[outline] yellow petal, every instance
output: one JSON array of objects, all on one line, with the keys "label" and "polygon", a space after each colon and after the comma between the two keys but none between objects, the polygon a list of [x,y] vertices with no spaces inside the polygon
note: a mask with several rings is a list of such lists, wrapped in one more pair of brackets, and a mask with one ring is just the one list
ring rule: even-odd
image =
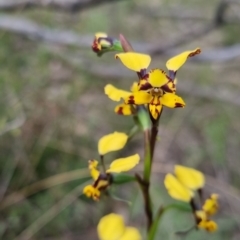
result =
[{"label": "yellow petal", "polygon": [[217,226],[216,222],[215,222],[211,220],[205,220],[207,221],[203,221],[199,222],[198,227],[202,229],[204,229],[209,232],[213,232],[217,230],[218,226]]},{"label": "yellow petal", "polygon": [[139,89],[138,82],[134,82],[131,87],[131,92],[137,92]]},{"label": "yellow petal", "polygon": [[94,160],[89,160],[89,167],[90,173],[93,179],[96,180],[97,180],[100,174],[100,173],[97,169],[98,161]]},{"label": "yellow petal", "polygon": [[120,53],[115,55],[116,59],[119,58],[124,65],[131,70],[138,72],[139,72],[143,69],[149,68],[148,67],[151,61],[151,57],[149,55],[138,53],[132,52],[128,52],[126,53]]},{"label": "yellow petal", "polygon": [[184,107],[185,105],[185,103],[182,98],[177,95],[176,95],[172,93],[165,93],[160,99],[161,104],[167,107],[172,108]]},{"label": "yellow petal", "polygon": [[133,227],[126,227],[125,231],[123,235],[119,240],[140,240],[142,239],[140,234],[138,230],[139,229],[137,229]]},{"label": "yellow petal", "polygon": [[117,88],[110,84],[107,84],[104,89],[105,93],[111,100],[116,101],[120,101],[122,97],[123,99],[127,98],[130,94],[131,96],[131,92],[125,91]]},{"label": "yellow petal", "polygon": [[160,87],[166,84],[167,82],[168,84],[169,79],[167,78],[166,73],[162,70],[158,69],[154,69],[149,72],[148,82],[153,86],[151,87]]},{"label": "yellow petal", "polygon": [[134,110],[132,106],[127,104],[123,104],[125,103],[121,104],[120,104],[116,106],[114,110],[117,114],[124,115],[131,115],[135,112],[132,110]]},{"label": "yellow petal", "polygon": [[180,54],[175,56],[167,61],[166,65],[168,70],[176,72],[186,61],[188,57],[191,57],[201,53],[201,52],[200,48],[196,48],[196,49],[188,51],[186,51]]},{"label": "yellow petal", "polygon": [[109,179],[104,178],[104,179],[99,178],[99,180],[98,178],[96,182],[95,180],[94,187],[95,189],[99,190],[103,190],[107,188],[110,184]]},{"label": "yellow petal", "polygon": [[152,97],[149,93],[143,91],[139,91],[134,93],[129,96],[124,100],[126,104],[133,104],[140,105],[149,103],[151,101]]},{"label": "yellow petal", "polygon": [[216,194],[212,194],[210,198],[206,200],[203,206],[203,210],[205,211],[207,215],[213,215],[217,212],[219,208],[218,199],[218,195]]},{"label": "yellow petal", "polygon": [[202,221],[206,221],[208,217],[207,216],[206,212],[205,212],[201,210],[197,210],[199,211],[195,211],[195,216],[196,214],[197,219],[199,222]]},{"label": "yellow petal", "polygon": [[93,185],[88,185],[84,187],[83,192],[87,197],[92,198],[95,200],[99,200],[100,195],[100,191],[92,186]]},{"label": "yellow petal", "polygon": [[98,40],[98,38],[107,37],[107,34],[102,32],[99,32],[95,34],[95,36]]},{"label": "yellow petal", "polygon": [[104,136],[99,140],[98,145],[98,151],[100,155],[103,155],[107,153],[112,151],[116,151],[122,149],[125,145],[127,141],[128,137],[127,134],[120,132],[115,132]]},{"label": "yellow petal", "polygon": [[111,172],[118,173],[128,171],[135,167],[139,162],[140,161],[140,157],[139,154],[137,154],[124,158],[117,159],[112,162],[109,169],[108,168],[107,173]]},{"label": "yellow petal", "polygon": [[96,180],[97,180],[100,174],[100,172],[95,168],[94,168],[90,170],[90,173],[93,179]]},{"label": "yellow petal", "polygon": [[193,192],[180,183],[172,174],[167,174],[164,180],[164,184],[166,188],[167,189],[169,194],[172,198],[186,202],[190,202],[191,199],[193,195]]},{"label": "yellow petal", "polygon": [[203,174],[199,171],[196,170],[192,168],[184,167],[185,166],[176,165],[175,168],[175,173],[178,180],[185,186],[190,189],[195,190],[199,189],[203,187],[205,183],[205,179]]},{"label": "yellow petal", "polygon": [[124,233],[125,229],[124,221],[122,217],[122,216],[115,214],[112,213],[101,218],[101,219],[97,227],[98,237],[99,235],[100,240],[119,240]]},{"label": "yellow petal", "polygon": [[149,111],[154,119],[157,119],[159,117],[162,110],[162,105],[158,104],[160,105],[157,105],[149,104]]}]

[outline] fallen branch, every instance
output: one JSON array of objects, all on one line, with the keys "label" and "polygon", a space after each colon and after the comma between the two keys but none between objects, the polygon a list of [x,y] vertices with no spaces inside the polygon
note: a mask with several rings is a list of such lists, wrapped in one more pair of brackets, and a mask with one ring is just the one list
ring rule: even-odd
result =
[{"label": "fallen branch", "polygon": [[95,7],[105,3],[114,3],[120,0],[6,0],[1,0],[0,3],[0,10],[6,12],[12,12],[20,10],[18,9],[24,10],[38,8],[44,8],[51,9],[57,11],[64,11],[75,12],[84,10],[88,8]]},{"label": "fallen branch", "polygon": [[[52,29],[38,25],[32,21],[22,18],[14,17],[6,15],[2,15],[0,18],[0,29],[17,34],[21,35],[30,39],[38,41],[45,41],[51,43],[81,48],[90,48],[94,36],[80,35],[71,31],[64,30]],[[214,29],[213,27],[209,27],[195,34],[193,32],[192,37],[182,39],[168,45],[164,47],[159,48],[155,46],[148,44],[136,42],[132,42],[137,52],[138,51],[148,53],[153,56],[161,54],[164,54],[170,57],[181,52],[177,47],[187,42],[193,40],[198,36],[204,35]],[[219,63],[229,61],[236,58],[240,56],[240,44],[236,44],[236,45],[205,51],[200,55],[195,58],[194,57],[194,61]]]}]

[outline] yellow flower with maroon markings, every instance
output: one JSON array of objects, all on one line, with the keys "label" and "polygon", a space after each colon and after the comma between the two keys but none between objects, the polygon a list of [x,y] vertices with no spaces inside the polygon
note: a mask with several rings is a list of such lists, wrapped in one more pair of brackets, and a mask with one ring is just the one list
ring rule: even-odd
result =
[{"label": "yellow flower with maroon markings", "polygon": [[118,214],[111,213],[101,218],[98,224],[97,228],[98,236],[100,240],[140,240],[142,239],[138,229],[137,229],[133,227],[125,226],[124,220],[121,215],[116,215]]},{"label": "yellow flower with maroon markings", "polygon": [[[184,201],[190,201],[194,195],[194,191],[196,191],[202,189],[205,183],[205,178],[203,174],[199,171],[192,168],[187,167],[179,165],[175,165],[174,170],[176,177],[175,177],[171,174],[167,174],[164,181],[165,187],[167,188],[169,195],[176,199]],[[184,192],[186,196],[185,197],[181,196],[180,192]]]},{"label": "yellow flower with maroon markings", "polygon": [[217,223],[211,220],[210,219],[211,216],[215,214],[218,210],[219,206],[218,201],[218,195],[216,194],[211,194],[211,196],[207,199],[206,200],[202,207],[202,210],[199,210],[195,211],[195,214],[197,221],[198,228],[204,229],[209,232],[213,232],[217,230]]},{"label": "yellow flower with maroon markings", "polygon": [[104,48],[111,47],[112,43],[110,42],[106,33],[104,33],[98,32],[100,33],[96,33],[95,36],[92,46],[92,48],[94,52],[98,52],[104,49]]},{"label": "yellow flower with maroon markings", "polygon": [[217,230],[218,227],[216,222],[212,220],[210,220],[208,215],[207,215],[205,211],[199,210],[200,211],[196,211],[195,214],[197,221],[197,225],[199,229],[203,229],[209,232],[213,232]]},{"label": "yellow flower with maroon markings", "polygon": [[148,104],[149,111],[154,119],[157,119],[160,115],[163,106],[165,106],[171,108],[175,108],[184,107],[185,103],[182,98],[172,93],[167,93],[163,91],[161,87],[165,84],[166,84],[167,79],[166,81],[165,78],[159,69],[155,69],[150,72],[152,77],[147,81],[143,79],[140,83],[140,86],[141,90],[145,90],[144,86],[150,85],[148,84],[153,83],[155,87],[147,91],[138,91],[133,93],[126,98],[125,99],[125,103],[128,104],[133,104],[137,105]]},{"label": "yellow flower with maroon markings", "polygon": [[[138,91],[138,83],[136,82],[134,82],[131,88],[131,92],[120,89],[117,88],[110,84],[107,84],[104,89],[105,93],[111,100],[119,102],[121,99],[124,99],[132,94],[132,92],[134,92]],[[116,113],[120,115],[131,115],[136,113],[136,110],[134,105],[131,105],[124,103],[117,105],[114,110],[115,112]]]},{"label": "yellow flower with maroon markings", "polygon": [[213,194],[207,199],[206,199],[204,203],[201,203],[202,207],[198,206],[198,202],[195,202],[194,194],[199,193],[201,200],[201,191],[205,184],[205,178],[203,174],[199,171],[192,168],[189,168],[184,166],[176,165],[174,170],[176,177],[168,173],[165,178],[164,184],[170,196],[175,199],[186,202],[190,203],[196,220],[196,224],[199,228],[204,229],[210,232],[217,230],[217,225],[214,221],[210,220],[211,216],[216,213],[219,207],[218,200],[218,194]]},{"label": "yellow flower with maroon markings", "polygon": [[123,51],[120,41],[114,38],[110,37],[105,33],[99,32],[100,33],[96,33],[92,44],[92,50],[97,53],[98,56],[101,56],[103,53],[111,51]]},{"label": "yellow flower with maroon markings", "polygon": [[[144,86],[142,90],[145,90],[156,87],[160,81],[157,77],[162,73],[159,77],[165,82],[161,84],[162,90],[166,92],[175,93],[176,91],[176,73],[179,68],[185,63],[188,58],[196,55],[201,52],[200,48],[196,48],[196,49],[184,52],[169,59],[166,64],[168,70],[169,70],[168,76],[164,70],[158,69],[159,74],[155,72],[155,77],[152,76],[154,71],[150,70],[148,74],[147,69],[149,66],[152,58],[148,55],[140,53],[130,52],[122,53],[114,55],[116,59],[120,59],[124,66],[125,66],[131,70],[137,72],[140,77],[140,81],[145,80],[149,81],[149,84]],[[156,86],[154,81],[152,81],[151,78],[155,78],[158,82]]]},{"label": "yellow flower with maroon markings", "polygon": [[112,177],[111,173],[117,173],[130,171],[133,168],[139,163],[140,159],[139,153],[128,157],[122,158],[117,159],[112,162],[109,167],[104,173],[100,173],[100,172],[97,167],[98,165],[98,161],[96,160],[89,160],[89,167],[90,173],[94,181],[93,185],[88,185],[84,187],[83,192],[87,197],[92,198],[95,200],[99,200],[101,193],[101,191],[103,191],[106,189],[111,185],[112,181]]}]

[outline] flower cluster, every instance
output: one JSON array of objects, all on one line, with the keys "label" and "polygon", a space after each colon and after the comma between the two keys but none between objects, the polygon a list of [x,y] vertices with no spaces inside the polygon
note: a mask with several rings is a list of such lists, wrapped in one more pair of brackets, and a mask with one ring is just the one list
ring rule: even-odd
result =
[{"label": "flower cluster", "polygon": [[101,192],[107,189],[111,184],[113,180],[113,176],[112,173],[117,173],[129,171],[133,168],[138,164],[140,160],[140,156],[137,154],[132,155],[128,157],[122,158],[117,159],[112,162],[106,171],[105,166],[103,159],[104,155],[110,152],[115,151],[122,149],[125,145],[127,141],[128,137],[125,133],[115,132],[114,133],[106,135],[101,138],[98,143],[98,150],[101,160],[102,160],[103,172],[100,172],[97,167],[98,167],[98,160],[89,160],[89,167],[90,173],[94,181],[93,185],[88,185],[83,189],[83,193],[88,197],[90,197],[95,200],[99,200]]},{"label": "flower cluster", "polygon": [[[181,53],[169,59],[166,63],[166,71],[159,68],[148,70],[152,58],[146,54],[135,52],[128,41],[122,35],[117,39],[110,37],[104,33],[96,33],[92,46],[93,51],[99,56],[110,51],[115,51],[119,52],[115,56],[125,67],[135,72],[137,76],[138,80],[133,83],[129,91],[119,89],[111,84],[107,84],[104,89],[106,95],[112,100],[120,103],[115,107],[114,111],[120,115],[129,115],[133,116],[135,125],[133,129],[141,129],[144,133],[144,147],[143,176],[136,174],[133,176],[127,175],[123,176],[122,172],[126,172],[134,168],[140,162],[140,156],[136,154],[123,158],[116,159],[111,162],[107,168],[104,161],[105,154],[122,149],[133,135],[137,131],[130,131],[129,136],[124,133],[119,132],[115,132],[102,137],[98,143],[98,149],[100,162],[94,159],[89,160],[89,170],[94,182],[84,188],[83,192],[86,196],[95,200],[99,200],[103,191],[107,191],[109,197],[109,188],[111,184],[124,183],[132,181],[136,181],[139,185],[143,196],[144,208],[147,221],[147,239],[155,239],[158,222],[164,211],[168,209],[168,206],[159,206],[159,211],[153,211],[153,206],[149,189],[150,185],[151,170],[153,161],[154,151],[158,130],[159,120],[164,107],[173,108],[182,108],[186,105],[183,99],[176,94],[177,88],[177,72],[185,63],[187,59],[201,53],[199,48]],[[205,183],[205,178],[202,173],[194,169],[176,165],[174,171],[175,175],[168,173],[165,178],[164,184],[170,196],[174,199],[188,203],[191,208],[195,221],[194,226],[198,229],[204,229],[210,232],[214,232],[217,228],[216,222],[212,220],[212,216],[218,211],[218,195],[214,193],[207,198],[203,198],[203,190]],[[120,215],[111,213],[101,218],[97,229],[100,240],[142,240],[141,236],[139,232],[136,228],[125,226],[123,219]],[[99,171],[99,165],[103,168]]]},{"label": "flower cluster", "polygon": [[[175,176],[170,173],[166,175],[164,182],[166,188],[170,196],[175,199],[186,202],[189,202],[192,208],[196,222],[197,226],[210,232],[214,232],[217,228],[217,224],[209,218],[217,212],[219,206],[218,201],[218,195],[213,193],[210,197],[203,202],[202,199],[202,190],[204,186],[205,182],[204,176],[201,172],[194,169],[178,165],[176,165],[174,170]],[[200,200],[201,204],[200,207],[197,200]],[[201,199],[197,199],[197,194],[198,196]]]}]

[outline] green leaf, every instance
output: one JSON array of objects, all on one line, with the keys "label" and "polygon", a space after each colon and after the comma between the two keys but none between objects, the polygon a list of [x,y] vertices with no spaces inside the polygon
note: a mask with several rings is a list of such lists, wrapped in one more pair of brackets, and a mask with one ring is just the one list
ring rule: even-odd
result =
[{"label": "green leaf", "polygon": [[119,173],[121,174],[113,174],[113,182],[111,183],[116,184],[124,184],[130,182],[136,181],[136,180],[135,176],[130,175],[126,174]]}]

